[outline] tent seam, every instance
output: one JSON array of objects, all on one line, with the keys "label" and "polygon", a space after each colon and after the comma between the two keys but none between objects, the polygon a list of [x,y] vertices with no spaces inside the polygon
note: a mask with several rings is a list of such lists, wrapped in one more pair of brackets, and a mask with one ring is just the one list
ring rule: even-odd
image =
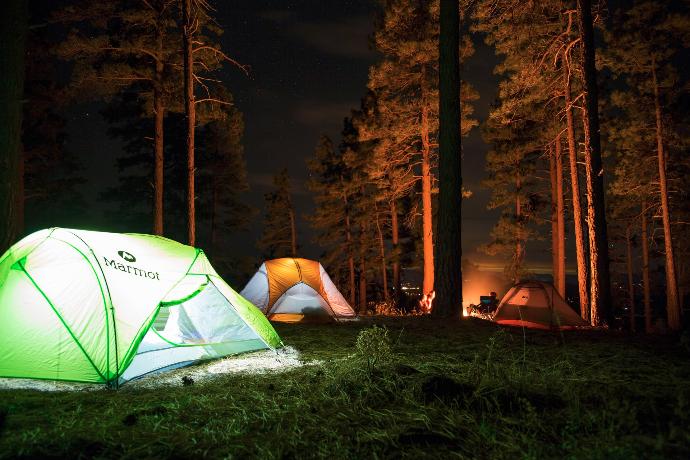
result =
[{"label": "tent seam", "polygon": [[[99,287],[103,301],[106,325],[106,371],[109,376],[110,373],[110,341],[108,311],[108,307],[103,288],[97,273],[93,265],[85,254],[77,248],[71,244],[58,238],[54,237],[50,239],[66,244],[75,250],[84,258],[91,268]],[[87,248],[91,249],[88,245]],[[82,242],[86,243],[82,239]]]},{"label": "tent seam", "polygon": [[[95,253],[89,244],[77,234],[70,230],[64,229],[64,230],[73,235],[83,242],[86,247],[88,247],[101,272],[107,291],[113,325],[113,334],[115,357],[115,375],[114,380],[117,389],[117,381],[118,381],[120,372],[119,367],[118,344],[117,335],[117,331],[114,307],[112,300],[112,295],[109,288],[108,282],[102,267]],[[106,382],[110,382],[107,379]]]},{"label": "tent seam", "polygon": [[103,381],[108,381],[101,373],[95,365],[93,361],[62,317],[57,311],[55,307],[51,301],[42,289],[38,285],[28,272],[22,263],[18,264],[32,283],[41,294],[48,303],[51,308],[70,335],[75,343],[82,352],[98,375],[100,376]]},{"label": "tent seam", "polygon": [[[57,228],[57,227],[53,228],[52,228],[50,233],[33,248],[22,258],[26,258],[34,252],[50,238],[52,234]],[[6,251],[6,253],[2,255],[5,257],[0,258],[0,263],[2,263],[8,258],[9,258],[11,254],[9,250],[11,247]]]}]

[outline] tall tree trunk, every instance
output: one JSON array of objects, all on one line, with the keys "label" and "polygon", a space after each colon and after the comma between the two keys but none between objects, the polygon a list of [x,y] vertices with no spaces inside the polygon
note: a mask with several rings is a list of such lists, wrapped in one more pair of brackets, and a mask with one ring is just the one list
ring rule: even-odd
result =
[{"label": "tall tree trunk", "polygon": [[297,245],[296,226],[295,215],[293,207],[290,202],[289,213],[290,222],[291,240],[291,249],[292,257],[297,257]]},{"label": "tall tree trunk", "polygon": [[[351,222],[350,218],[348,197],[344,191],[342,195],[345,213],[345,226],[347,247],[349,278],[349,297],[350,305],[354,307],[356,300],[356,281],[355,270],[354,253]],[[344,190],[344,179],[341,173],[340,180],[341,189]]]},{"label": "tall tree trunk", "polygon": [[347,225],[348,229],[347,231],[348,241],[348,261],[349,277],[350,297],[350,305],[355,305],[356,295],[356,287],[355,270],[354,255],[352,249],[352,243],[350,226],[349,221],[349,216],[346,216]]},{"label": "tall tree trunk", "polygon": [[598,114],[598,98],[593,29],[590,0],[577,0],[583,53],[583,70],[586,93],[586,117],[584,125],[586,142],[585,155],[588,208],[588,218],[590,258],[590,305],[591,325],[600,326],[611,322],[611,307],[609,263],[602,161],[601,156],[599,119]]},{"label": "tall tree trunk", "polygon": [[193,45],[192,43],[194,31],[197,26],[196,22],[192,16],[192,11],[191,0],[183,0],[183,31],[184,69],[185,110],[187,125],[187,135],[186,139],[187,159],[187,187],[188,219],[188,239],[189,245],[194,246],[196,234],[195,221],[195,108],[195,98],[194,93],[193,70],[194,63],[193,54]]},{"label": "tall tree trunk", "polygon": [[24,89],[24,63],[28,16],[28,0],[6,0],[2,9],[3,14],[0,23],[0,66],[2,73],[0,80],[0,100],[3,106],[0,112],[0,223],[0,255],[14,243],[19,234],[18,229],[17,194],[20,181],[20,164],[22,152],[21,142],[22,104]]},{"label": "tall tree trunk", "polygon": [[556,139],[555,153],[556,161],[556,189],[557,199],[556,203],[557,213],[557,224],[558,242],[557,246],[558,262],[558,267],[559,278],[556,286],[558,291],[564,299],[566,296],[566,261],[565,238],[565,209],[563,183],[563,164],[561,138],[560,133]]},{"label": "tall tree trunk", "polygon": [[422,197],[423,219],[423,295],[429,294],[434,288],[434,270],[433,237],[432,202],[432,186],[430,150],[428,109],[424,95],[422,101],[421,123],[422,155]]},{"label": "tall tree trunk", "polygon": [[514,260],[514,267],[513,280],[516,285],[520,281],[523,249],[522,218],[522,206],[520,192],[521,194],[521,177],[519,171],[519,165],[516,165],[516,212],[515,216],[516,228],[516,244]]},{"label": "tall tree trunk", "polygon": [[164,231],[164,217],[163,204],[164,182],[164,122],[165,110],[163,102],[163,79],[164,65],[162,60],[163,46],[162,19],[159,15],[158,25],[156,29],[156,39],[157,57],[155,65],[155,75],[153,101],[154,109],[154,218],[153,231],[155,235],[163,235]]},{"label": "tall tree trunk", "polygon": [[653,332],[651,304],[650,286],[649,265],[649,248],[647,222],[647,205],[646,200],[643,200],[641,214],[641,235],[642,257],[643,261],[642,266],[643,292],[645,325],[645,331],[648,335]]},{"label": "tall tree trunk", "polygon": [[570,74],[570,67],[566,64],[568,60],[564,59],[564,86],[569,164],[572,194],[573,220],[573,224],[575,237],[578,289],[581,315],[588,323],[590,318],[589,313],[588,270],[582,215],[582,208],[580,198],[580,193],[579,176],[577,162],[577,150],[575,138],[574,119],[572,111]]},{"label": "tall tree trunk", "polygon": [[626,257],[627,273],[629,304],[630,309],[629,314],[630,328],[631,332],[635,332],[635,300],[633,276],[632,259],[632,248],[630,232],[630,225],[626,229]]},{"label": "tall tree trunk", "polygon": [[455,0],[440,0],[439,78],[439,184],[436,264],[437,264],[436,294],[434,315],[438,317],[462,318],[462,248],[461,239],[462,189],[460,91],[460,69],[459,2]]},{"label": "tall tree trunk", "polygon": [[677,281],[672,236],[666,172],[666,161],[663,144],[663,125],[659,93],[659,89],[656,72],[656,63],[654,58],[652,58],[652,75],[654,92],[656,127],[657,152],[661,204],[664,235],[665,257],[666,288],[667,300],[667,320],[669,328],[674,331],[680,330],[681,324]]},{"label": "tall tree trunk", "polygon": [[363,251],[360,255],[360,259],[359,290],[359,314],[365,314],[367,311],[367,291],[366,268],[366,263]]},{"label": "tall tree trunk", "polygon": [[400,297],[401,291],[400,260],[399,235],[399,228],[396,200],[392,199],[390,204],[391,210],[391,223],[392,243],[393,261],[392,265],[393,285],[395,300],[398,301]]},{"label": "tall tree trunk", "polygon": [[388,287],[387,272],[387,267],[385,251],[385,242],[383,234],[380,223],[379,213],[376,209],[376,222],[377,234],[379,242],[379,247],[381,262],[382,277],[382,281],[384,293],[384,298],[387,302],[390,299]]},{"label": "tall tree trunk", "polygon": [[558,243],[559,237],[558,220],[557,195],[556,160],[554,150],[550,148],[549,157],[551,192],[551,210],[552,262],[552,274],[554,286],[558,292],[558,284],[560,279],[559,268],[560,270],[559,257],[559,252]]}]

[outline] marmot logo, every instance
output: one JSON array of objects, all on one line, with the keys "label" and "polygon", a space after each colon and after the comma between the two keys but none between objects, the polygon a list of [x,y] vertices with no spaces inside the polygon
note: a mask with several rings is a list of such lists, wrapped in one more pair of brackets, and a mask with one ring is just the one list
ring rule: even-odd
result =
[{"label": "marmot logo", "polygon": [[118,251],[118,255],[123,259],[128,262],[136,262],[136,258],[131,253],[124,251]]}]

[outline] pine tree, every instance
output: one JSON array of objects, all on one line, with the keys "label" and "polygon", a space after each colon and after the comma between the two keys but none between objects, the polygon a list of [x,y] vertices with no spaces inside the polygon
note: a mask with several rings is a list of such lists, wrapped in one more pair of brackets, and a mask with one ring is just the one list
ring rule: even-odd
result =
[{"label": "pine tree", "polygon": [[[376,119],[367,122],[366,139],[385,139],[384,144],[392,163],[417,177],[421,184],[422,243],[423,251],[423,295],[433,291],[434,281],[432,192],[434,188],[438,141],[438,51],[439,29],[439,1],[419,2],[409,0],[383,1],[384,11],[374,36],[375,47],[385,56],[381,62],[370,69],[368,87],[376,96]],[[468,104],[464,104],[462,129],[464,134],[477,124],[469,118],[473,108]],[[473,52],[470,40],[463,40],[461,52],[464,58]],[[465,84],[463,88],[463,100],[477,98],[472,89]]]},{"label": "pine tree", "polygon": [[208,246],[210,255],[214,263],[226,267],[231,265],[231,261],[227,256],[230,252],[226,244],[228,235],[246,228],[252,215],[252,209],[242,200],[242,194],[249,190],[242,140],[244,132],[244,123],[242,113],[233,106],[226,108],[227,115],[225,119],[210,122],[204,127],[200,151],[198,175],[200,179],[198,194],[202,212],[200,217],[208,217]]},{"label": "pine tree", "polygon": [[[22,148],[20,184],[18,188],[18,232],[59,225],[72,227],[82,225],[78,216],[85,215],[84,208],[85,204],[77,189],[85,180],[80,176],[81,168],[72,152],[68,151],[65,144],[67,139],[64,110],[67,99],[65,88],[58,84],[58,71],[49,38],[54,31],[46,27],[30,29],[27,39],[26,68],[24,99],[24,114],[22,124]],[[43,19],[44,11],[39,15],[32,9],[32,22]]]},{"label": "pine tree", "polygon": [[584,120],[587,211],[587,221],[589,232],[590,252],[590,313],[592,325],[598,326],[610,323],[612,319],[607,228],[606,218],[601,145],[600,141],[598,105],[597,73],[595,65],[595,50],[591,2],[587,0],[577,0],[581,42],[583,79],[585,88],[585,109],[583,113]]},{"label": "pine tree", "polygon": [[389,252],[392,268],[392,283],[394,300],[399,301],[401,293],[401,265],[403,257],[401,242],[405,237],[401,235],[406,231],[401,221],[405,220],[401,213],[402,202],[408,198],[415,191],[415,187],[419,180],[413,167],[415,154],[410,145],[399,144],[388,129],[396,125],[388,125],[385,117],[378,113],[375,94],[371,93],[366,98],[365,110],[353,121],[357,124],[358,141],[369,144],[371,151],[367,162],[363,165],[367,176],[367,180],[373,184],[372,188],[375,192],[379,212],[384,214],[383,220],[390,228],[391,248]]},{"label": "pine tree", "polygon": [[585,320],[589,321],[589,273],[587,253],[588,241],[584,229],[582,206],[581,202],[580,179],[578,169],[578,151],[576,143],[575,124],[575,118],[573,112],[572,82],[575,76],[573,61],[571,54],[572,47],[580,40],[573,39],[573,16],[575,12],[571,10],[567,15],[568,19],[567,26],[563,34],[564,46],[561,56],[562,80],[561,84],[564,101],[564,106],[568,152],[568,161],[570,181],[573,230],[575,238],[575,245],[578,285],[578,296],[580,305],[581,315]]},{"label": "pine tree", "polygon": [[[223,32],[216,24],[212,16],[213,8],[207,0],[181,0],[183,65],[184,110],[186,125],[187,179],[187,207],[188,241],[190,245],[194,246],[196,241],[196,207],[195,176],[196,172],[195,159],[195,132],[197,125],[197,104],[206,103],[212,103],[211,110],[218,110],[224,105],[231,105],[230,101],[224,99],[217,94],[212,95],[210,86],[215,83],[222,89],[221,81],[216,78],[212,78],[209,74],[223,62],[231,63],[246,72],[246,68],[222,52],[209,36],[209,33],[218,36]],[[205,91],[205,97],[196,98],[195,91],[197,85]],[[209,60],[213,63],[210,67]]]},{"label": "pine tree", "polygon": [[358,127],[363,125],[363,119],[371,114],[375,106],[372,97],[362,99],[360,110],[352,111],[351,118],[345,120],[340,148],[346,166],[350,172],[345,182],[345,188],[351,192],[349,200],[351,204],[351,220],[356,236],[354,240],[354,251],[358,260],[358,308],[361,314],[367,312],[370,295],[368,287],[376,280],[376,273],[381,273],[381,286],[387,291],[387,273],[384,236],[382,231],[378,231],[386,218],[379,205],[381,198],[377,182],[371,179],[371,163],[374,152],[375,141],[364,141]]},{"label": "pine tree", "polygon": [[[151,194],[153,230],[156,234],[163,234],[164,213],[163,200],[167,195],[164,188],[166,134],[165,119],[184,111],[181,41],[176,39],[179,35],[177,0],[103,2],[75,1],[53,15],[55,20],[70,26],[69,34],[56,51],[59,57],[74,63],[70,85],[74,98],[103,100],[109,104],[106,117],[115,127],[114,132],[123,133],[132,153],[136,142],[130,139],[132,133],[118,128],[134,123],[126,117],[138,116],[142,124],[150,125],[146,131],[135,129],[142,136],[139,145],[150,150],[152,161],[151,176],[152,188],[144,193]],[[203,96],[195,101],[199,106],[195,126],[216,119],[222,119],[225,115],[221,108],[231,103],[221,97],[224,93],[221,82],[209,75],[218,70],[224,62],[234,62],[222,52],[216,41],[222,31],[205,12],[208,5],[199,8],[202,13],[196,14],[194,59],[197,67],[207,73],[195,72],[194,77]],[[137,151],[138,162],[149,163]]]},{"label": "pine tree", "polygon": [[435,258],[437,262],[436,301],[435,316],[461,318],[462,300],[462,271],[461,260],[462,256],[461,233],[462,214],[461,212],[462,198],[461,145],[460,65],[459,50],[460,45],[459,24],[460,14],[458,0],[441,0],[440,22],[439,59],[439,116],[440,120],[439,147],[439,213],[437,231],[437,252]]},{"label": "pine tree", "polygon": [[606,36],[611,48],[605,60],[607,66],[628,85],[626,91],[613,94],[612,103],[626,114],[628,126],[622,127],[618,142],[631,151],[629,136],[636,140],[634,150],[641,162],[630,166],[635,170],[655,157],[657,173],[656,177],[648,178],[645,183],[658,182],[658,193],[664,233],[665,263],[668,325],[673,331],[681,328],[680,306],[672,224],[668,162],[674,152],[672,141],[674,134],[668,125],[669,108],[678,94],[672,89],[678,76],[672,61],[690,41],[690,19],[687,14],[670,14],[665,7],[650,1],[639,1],[616,20],[617,28]]},{"label": "pine tree", "polygon": [[549,149],[549,158],[551,186],[551,220],[552,230],[551,235],[552,241],[553,275],[554,285],[557,291],[561,296],[565,297],[565,264],[566,260],[565,255],[565,222],[564,197],[563,158],[560,132]]},{"label": "pine tree", "polygon": [[536,236],[536,231],[530,226],[543,206],[544,199],[539,192],[539,182],[536,177],[537,164],[542,155],[541,144],[532,140],[534,136],[534,132],[539,126],[538,121],[531,120],[513,121],[510,127],[502,126],[492,127],[491,118],[485,129],[485,136],[493,145],[493,149],[487,154],[486,163],[488,178],[481,182],[483,186],[493,191],[488,207],[492,209],[503,208],[503,213],[491,233],[491,241],[480,248],[488,254],[507,256],[508,263],[505,268],[506,276],[516,283],[527,274],[524,264],[525,253],[527,242]]},{"label": "pine tree", "polygon": [[[310,177],[307,185],[315,201],[315,212],[309,218],[311,225],[318,231],[316,241],[325,250],[322,261],[332,272],[347,273],[346,280],[348,299],[351,305],[355,305],[356,297],[356,284],[354,234],[352,219],[355,192],[350,185],[353,172],[345,162],[344,153],[348,150],[344,142],[340,149],[335,148],[331,139],[323,135],[315,150],[314,157],[308,161]],[[345,130],[350,123],[350,119],[345,119]],[[336,281],[342,283],[341,278]]]},{"label": "pine tree", "polygon": [[[558,106],[554,103],[556,90],[561,74],[553,64],[561,46],[562,24],[561,5],[558,1],[537,4],[507,0],[499,2],[480,2],[475,13],[477,30],[486,33],[486,40],[503,59],[495,71],[503,76],[499,89],[498,100],[485,125],[484,138],[494,146],[487,156],[487,170],[490,176],[482,184],[493,191],[489,209],[503,208],[503,214],[492,232],[491,241],[482,248],[489,254],[507,256],[506,274],[516,281],[526,274],[523,265],[527,240],[539,237],[539,232],[533,226],[541,221],[541,214],[547,195],[552,195],[555,205],[553,214],[555,251],[554,258],[556,281],[560,278],[558,267],[563,267],[565,254],[563,244],[564,230],[562,192],[562,166],[560,162],[560,133],[562,128],[558,122]],[[553,157],[553,194],[541,187],[541,170],[546,170],[543,159]],[[533,33],[535,28],[539,30],[538,36]]]},{"label": "pine tree", "polygon": [[163,235],[163,214],[164,122],[166,111],[175,105],[173,88],[180,83],[174,70],[180,63],[178,46],[171,45],[176,25],[175,0],[157,0],[150,2],[128,0],[123,2],[95,2],[76,1],[55,14],[55,19],[70,26],[70,33],[57,50],[58,56],[75,64],[70,87],[76,98],[103,98],[109,100],[125,92],[133,92],[141,95],[142,117],[151,117],[153,125],[147,137],[153,137],[153,154],[155,166],[153,170],[153,233]]},{"label": "pine tree", "polygon": [[263,233],[257,244],[262,253],[264,259],[271,259],[281,257],[297,257],[297,244],[295,214],[291,196],[292,191],[287,168],[284,168],[281,172],[274,176],[274,190],[265,194],[265,212]]},{"label": "pine tree", "polygon": [[194,58],[193,43],[198,27],[198,14],[201,6],[194,2],[194,9],[192,0],[181,0],[182,16],[183,60],[184,101],[186,126],[187,175],[187,211],[188,233],[188,244],[194,247],[196,238],[196,229],[195,202],[196,198],[195,189],[195,132],[196,124],[195,111],[196,107],[194,90],[195,86],[194,78]]}]

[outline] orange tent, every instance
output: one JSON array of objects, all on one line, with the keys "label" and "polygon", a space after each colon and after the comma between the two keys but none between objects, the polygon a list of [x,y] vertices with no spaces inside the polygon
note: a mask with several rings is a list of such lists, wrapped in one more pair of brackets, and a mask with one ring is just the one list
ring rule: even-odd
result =
[{"label": "orange tent", "polygon": [[316,261],[299,258],[280,258],[264,262],[240,294],[252,302],[272,320],[289,322],[308,321],[326,321],[352,318],[356,316],[353,310],[336,287],[320,263]]}]

